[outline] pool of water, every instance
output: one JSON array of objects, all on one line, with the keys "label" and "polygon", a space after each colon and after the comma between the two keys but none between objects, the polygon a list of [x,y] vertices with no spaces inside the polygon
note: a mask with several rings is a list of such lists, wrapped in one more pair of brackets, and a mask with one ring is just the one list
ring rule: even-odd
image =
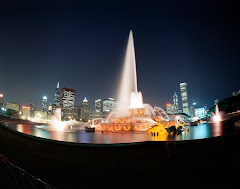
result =
[{"label": "pool of water", "polygon": [[152,136],[146,132],[131,132],[113,133],[107,132],[103,133],[99,132],[89,132],[81,131],[69,132],[53,131],[49,131],[39,128],[44,126],[35,125],[19,124],[8,123],[7,126],[15,130],[26,134],[44,138],[62,141],[80,143],[93,143],[100,144],[123,143],[127,143],[147,141],[172,141],[191,140],[208,138],[231,134],[235,132],[240,132],[240,127],[234,126],[234,120],[230,119],[221,122],[215,123],[203,123],[196,126],[188,126],[189,131],[185,130],[182,134],[176,135],[166,135]]}]

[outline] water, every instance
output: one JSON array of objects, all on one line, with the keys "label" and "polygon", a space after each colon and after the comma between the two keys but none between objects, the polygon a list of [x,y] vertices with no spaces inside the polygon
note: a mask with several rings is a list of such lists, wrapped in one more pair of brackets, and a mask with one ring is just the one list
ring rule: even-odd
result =
[{"label": "water", "polygon": [[240,128],[233,125],[234,121],[228,121],[213,123],[206,123],[195,126],[189,127],[189,132],[185,131],[181,134],[176,136],[166,135],[152,136],[146,132],[130,132],[110,133],[112,132],[106,133],[96,132],[94,133],[81,131],[71,132],[54,131],[46,130],[42,129],[35,125],[17,124],[8,124],[7,126],[13,129],[26,134],[35,136],[43,138],[51,139],[61,141],[71,142],[78,143],[91,143],[100,144],[123,143],[127,143],[147,141],[170,141],[174,140],[176,141],[187,140],[191,140],[215,137],[230,134],[234,132],[240,132]]},{"label": "water", "polygon": [[218,104],[216,104],[215,109],[215,114],[213,116],[213,120],[214,122],[218,122],[222,120],[221,115],[219,109]]},{"label": "water", "polygon": [[129,37],[126,52],[124,63],[121,80],[120,81],[120,86],[118,94],[120,95],[118,97],[121,108],[122,107],[129,107],[130,103],[130,96],[131,92],[137,93],[137,80],[136,65],[135,52],[133,36],[132,30],[131,32],[130,30]]}]

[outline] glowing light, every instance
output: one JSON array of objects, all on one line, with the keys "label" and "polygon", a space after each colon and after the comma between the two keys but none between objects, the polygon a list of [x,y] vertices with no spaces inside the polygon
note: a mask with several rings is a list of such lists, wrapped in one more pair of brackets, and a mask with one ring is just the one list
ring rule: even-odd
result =
[{"label": "glowing light", "polygon": [[22,109],[26,109],[30,110],[30,107],[26,106],[22,106]]},{"label": "glowing light", "polygon": [[86,97],[85,97],[83,101],[83,102],[87,103],[88,101]]},{"label": "glowing light", "polygon": [[219,115],[215,115],[213,118],[214,122],[218,122],[221,121],[221,116]]},{"label": "glowing light", "polygon": [[4,97],[3,96],[3,94],[0,94],[0,98]]},{"label": "glowing light", "polygon": [[167,103],[166,106],[170,106],[171,104],[172,103]]},{"label": "glowing light", "polygon": [[215,109],[215,115],[214,113],[213,120],[214,122],[218,122],[222,120],[221,116],[219,111],[218,104],[216,104]]},{"label": "glowing light", "polygon": [[131,93],[130,108],[143,108],[143,102],[142,93],[140,92],[133,92]]},{"label": "glowing light", "polygon": [[43,99],[46,100],[48,98],[45,96],[43,96]]}]

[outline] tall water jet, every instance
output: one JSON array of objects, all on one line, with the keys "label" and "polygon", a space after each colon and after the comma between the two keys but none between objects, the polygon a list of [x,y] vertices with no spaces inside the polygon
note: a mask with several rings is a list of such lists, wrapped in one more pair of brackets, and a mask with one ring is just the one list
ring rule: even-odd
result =
[{"label": "tall water jet", "polygon": [[132,92],[135,93],[134,97],[136,97],[141,101],[142,97],[139,92],[138,94],[137,91],[137,82],[136,65],[135,52],[133,35],[132,30],[131,30],[129,34],[128,42],[126,52],[121,80],[120,82],[119,97],[118,96],[120,107],[126,108],[124,107],[127,107],[127,109],[130,105],[130,95]]},{"label": "tall water jet", "polygon": [[218,104],[216,104],[215,109],[215,115],[213,116],[213,120],[214,122],[218,122],[221,121],[221,116],[219,110]]},{"label": "tall water jet", "polygon": [[99,122],[94,125],[96,131],[120,132],[124,131],[125,132],[146,131],[154,125],[156,124],[156,121],[165,121],[161,113],[156,116],[154,109],[149,105],[143,103],[142,93],[138,91],[137,84],[136,62],[133,35],[132,31],[130,31],[128,41],[126,53],[124,63],[120,85],[118,95],[120,109],[112,111],[105,120]]},{"label": "tall water jet", "polygon": [[63,131],[66,126],[66,123],[61,121],[61,109],[59,108],[58,107],[55,111],[55,112],[51,120],[50,127],[51,125],[51,129],[56,130]]}]

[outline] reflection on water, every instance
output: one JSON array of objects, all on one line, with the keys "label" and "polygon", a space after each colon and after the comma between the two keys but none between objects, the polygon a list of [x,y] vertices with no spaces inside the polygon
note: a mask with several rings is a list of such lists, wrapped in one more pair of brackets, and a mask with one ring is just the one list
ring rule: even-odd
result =
[{"label": "reflection on water", "polygon": [[40,128],[40,126],[21,124],[8,124],[9,127],[20,132],[31,135],[43,138],[51,139],[61,141],[73,142],[78,143],[102,143],[106,144],[111,143],[127,143],[131,142],[152,141],[169,141],[173,140],[177,141],[184,140],[190,140],[207,138],[219,136],[233,132],[239,132],[240,128],[234,128],[233,123],[223,122],[216,123],[207,123],[201,124],[197,126],[193,126],[189,127],[189,131],[185,131],[181,134],[177,135],[168,135],[150,136],[147,132],[121,133],[108,133],[94,132],[96,133],[80,131],[72,132],[51,131],[45,130]]}]

